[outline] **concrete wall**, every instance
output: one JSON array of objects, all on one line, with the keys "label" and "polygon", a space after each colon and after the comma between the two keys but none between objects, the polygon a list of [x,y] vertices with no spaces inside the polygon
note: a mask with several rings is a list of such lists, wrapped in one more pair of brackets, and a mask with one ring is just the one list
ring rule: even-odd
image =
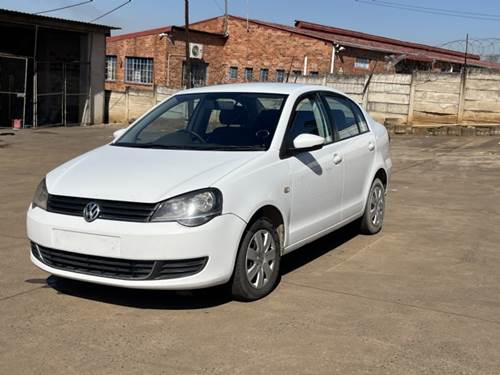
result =
[{"label": "concrete wall", "polygon": [[387,118],[398,118],[405,123],[408,119],[408,115],[411,91],[412,75],[398,74],[375,74],[371,75],[331,75],[315,78],[300,76],[294,81],[298,83],[319,84],[334,88],[348,95],[354,100],[365,108],[376,119],[383,121]]},{"label": "concrete wall", "polygon": [[477,71],[471,71],[467,77],[463,98],[463,105],[462,118],[464,121],[485,122],[500,122],[500,74]]},{"label": "concrete wall", "polygon": [[178,90],[174,89],[171,89],[163,87],[154,87],[153,90],[146,90],[128,89],[124,91],[108,91],[109,99],[108,114],[110,123],[128,123],[132,122],[158,103],[168,98]]},{"label": "concrete wall", "polygon": [[[395,119],[402,123],[415,123],[419,124],[434,123],[451,124],[473,122],[489,123],[494,122],[500,123],[500,73],[471,70],[466,75],[459,73],[444,73],[418,72],[412,74],[335,75],[319,77],[299,76],[292,82],[325,85],[345,93],[361,105],[378,121],[384,122],[388,119]],[[129,90],[122,92],[111,91],[109,110],[109,122],[126,122],[138,117],[156,103],[173,94],[177,90],[156,86],[153,91]]]},{"label": "concrete wall", "polygon": [[458,114],[460,98],[460,91],[462,76],[460,73],[450,74],[419,72],[414,77],[415,93],[414,97],[413,122],[436,122],[443,123],[456,122]]},{"label": "concrete wall", "polygon": [[299,77],[296,82],[304,83],[321,84],[338,89],[351,97],[360,104],[375,118],[380,121],[384,121],[388,118],[395,118],[407,123],[433,123],[500,122],[500,72],[486,72],[482,70],[469,70],[467,74],[455,73],[416,72],[412,74],[377,74],[361,76],[338,75],[319,78]]}]

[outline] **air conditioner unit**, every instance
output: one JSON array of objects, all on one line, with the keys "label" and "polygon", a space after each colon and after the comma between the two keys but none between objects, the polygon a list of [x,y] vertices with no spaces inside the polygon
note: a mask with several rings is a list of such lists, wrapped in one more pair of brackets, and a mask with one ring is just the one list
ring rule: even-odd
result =
[{"label": "air conditioner unit", "polygon": [[201,44],[195,43],[191,43],[189,44],[190,58],[198,59],[202,59],[203,57],[203,45]]}]

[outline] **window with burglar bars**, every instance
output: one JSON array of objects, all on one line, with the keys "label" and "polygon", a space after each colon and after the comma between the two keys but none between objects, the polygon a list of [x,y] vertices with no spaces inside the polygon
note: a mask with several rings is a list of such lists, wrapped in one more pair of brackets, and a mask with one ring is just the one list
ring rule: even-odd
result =
[{"label": "window with burglar bars", "polygon": [[276,70],[276,81],[279,82],[284,82],[285,78],[285,70],[281,69],[277,69],[279,70]]},{"label": "window with burglar bars", "polygon": [[260,81],[268,81],[269,71],[270,70],[266,68],[262,68],[260,71]]},{"label": "window with burglar bars", "polygon": [[111,81],[115,81],[116,79],[116,69],[117,57],[115,56],[106,56],[105,77],[106,80]]},{"label": "window with burglar bars", "polygon": [[145,84],[149,84],[153,83],[153,58],[126,57],[125,66],[125,81],[129,82]]},{"label": "window with burglar bars", "polygon": [[246,69],[245,67],[245,80],[251,82],[249,81],[253,81],[253,68],[251,68],[247,67]]},{"label": "window with burglar bars", "polygon": [[238,77],[238,68],[233,66],[229,68],[229,78],[233,80],[237,79]]},{"label": "window with burglar bars", "polygon": [[357,57],[354,64],[355,68],[364,69],[369,69],[370,67],[370,60],[366,58],[361,58]]}]

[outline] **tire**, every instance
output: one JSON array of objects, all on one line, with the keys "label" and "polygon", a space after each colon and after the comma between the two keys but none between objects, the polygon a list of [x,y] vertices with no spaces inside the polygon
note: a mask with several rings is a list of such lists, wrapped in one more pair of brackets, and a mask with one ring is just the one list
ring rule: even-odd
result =
[{"label": "tire", "polygon": [[262,298],[271,292],[279,282],[280,278],[281,247],[278,234],[274,226],[268,218],[260,218],[251,224],[246,231],[239,247],[232,279],[230,285],[233,298],[242,301],[253,301]]},{"label": "tire", "polygon": [[365,234],[375,234],[382,230],[385,211],[385,186],[379,178],[375,178],[370,189],[367,199],[363,216],[360,225],[361,232]]}]

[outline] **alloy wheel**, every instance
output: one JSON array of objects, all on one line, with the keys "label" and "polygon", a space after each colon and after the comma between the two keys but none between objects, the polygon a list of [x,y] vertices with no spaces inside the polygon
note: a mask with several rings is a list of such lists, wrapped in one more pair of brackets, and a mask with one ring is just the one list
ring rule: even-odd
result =
[{"label": "alloy wheel", "polygon": [[272,234],[267,229],[260,229],[254,234],[249,242],[246,253],[246,275],[249,282],[254,288],[259,289],[263,288],[271,279],[275,271],[276,257],[276,250],[277,246]]},{"label": "alloy wheel", "polygon": [[370,219],[373,225],[377,227],[380,226],[383,220],[385,203],[385,199],[383,189],[381,185],[375,185],[372,190],[370,198]]}]

